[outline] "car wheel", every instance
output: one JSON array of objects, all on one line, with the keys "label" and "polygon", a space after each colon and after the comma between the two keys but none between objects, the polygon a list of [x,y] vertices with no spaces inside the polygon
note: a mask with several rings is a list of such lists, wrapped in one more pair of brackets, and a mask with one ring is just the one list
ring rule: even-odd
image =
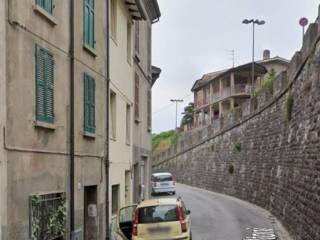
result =
[{"label": "car wheel", "polygon": [[175,195],[177,193],[174,191],[173,190],[172,195]]}]

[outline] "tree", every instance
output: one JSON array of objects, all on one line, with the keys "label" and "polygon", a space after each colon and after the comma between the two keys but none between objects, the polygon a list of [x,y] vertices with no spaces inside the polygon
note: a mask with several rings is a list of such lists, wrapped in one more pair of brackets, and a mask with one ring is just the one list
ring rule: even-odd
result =
[{"label": "tree", "polygon": [[181,122],[181,127],[188,124],[193,123],[193,115],[194,107],[194,103],[190,103],[184,108],[184,112],[182,114],[183,116]]}]

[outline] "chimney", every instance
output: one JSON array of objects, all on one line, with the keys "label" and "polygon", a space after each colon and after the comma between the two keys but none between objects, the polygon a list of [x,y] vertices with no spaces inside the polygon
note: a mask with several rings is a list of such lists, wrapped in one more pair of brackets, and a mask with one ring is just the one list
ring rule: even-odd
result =
[{"label": "chimney", "polygon": [[270,50],[267,49],[263,51],[263,60],[267,60],[270,59]]}]

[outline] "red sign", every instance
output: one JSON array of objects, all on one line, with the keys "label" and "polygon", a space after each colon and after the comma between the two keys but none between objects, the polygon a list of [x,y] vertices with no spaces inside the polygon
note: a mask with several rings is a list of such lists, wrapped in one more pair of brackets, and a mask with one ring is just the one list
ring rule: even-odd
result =
[{"label": "red sign", "polygon": [[308,23],[308,19],[304,17],[300,19],[299,24],[303,27],[305,27]]}]

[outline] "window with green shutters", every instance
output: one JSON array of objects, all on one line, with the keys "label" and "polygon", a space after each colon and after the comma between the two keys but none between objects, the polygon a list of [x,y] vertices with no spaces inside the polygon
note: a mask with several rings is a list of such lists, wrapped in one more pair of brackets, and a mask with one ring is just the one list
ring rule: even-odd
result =
[{"label": "window with green shutters", "polygon": [[52,14],[53,12],[53,0],[36,0],[36,4],[43,8],[45,10],[49,13]]},{"label": "window with green shutters", "polygon": [[54,123],[54,59],[52,54],[47,50],[37,45],[35,47],[35,67],[36,89],[36,120],[48,123]]},{"label": "window with green shutters", "polygon": [[92,48],[96,47],[95,46],[95,41],[94,30],[95,22],[94,18],[95,18],[94,4],[94,0],[84,0],[84,43],[88,46]]},{"label": "window with green shutters", "polygon": [[84,76],[84,131],[90,133],[95,133],[95,81],[92,77],[85,73]]}]

